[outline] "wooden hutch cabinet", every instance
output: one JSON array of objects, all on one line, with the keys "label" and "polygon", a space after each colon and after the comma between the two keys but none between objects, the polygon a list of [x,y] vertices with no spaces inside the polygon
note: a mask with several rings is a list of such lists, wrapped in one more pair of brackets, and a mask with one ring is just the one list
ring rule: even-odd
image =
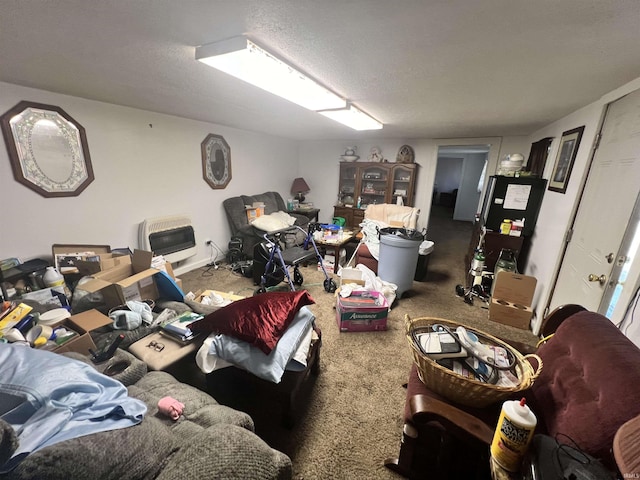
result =
[{"label": "wooden hutch cabinet", "polygon": [[[346,225],[352,227],[358,226],[364,218],[364,211],[369,204],[397,203],[397,196],[402,196],[403,204],[407,206],[414,206],[415,187],[418,164],[411,163],[341,162],[338,195],[338,203],[334,208],[334,216],[345,217]],[[360,208],[356,207],[360,198]]]}]

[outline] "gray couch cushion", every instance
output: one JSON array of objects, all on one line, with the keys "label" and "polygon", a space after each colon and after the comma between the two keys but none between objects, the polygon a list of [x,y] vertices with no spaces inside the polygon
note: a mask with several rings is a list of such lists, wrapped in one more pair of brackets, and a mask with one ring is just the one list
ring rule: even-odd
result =
[{"label": "gray couch cushion", "polygon": [[172,459],[171,463],[165,467],[157,478],[159,480],[191,479],[196,480],[222,479],[229,480],[286,480],[292,477],[292,467],[290,459],[285,454],[273,449],[257,436],[242,428],[231,425],[216,425],[205,430],[193,437],[189,443],[182,446]]},{"label": "gray couch cushion", "polygon": [[143,422],[133,427],[94,434],[65,441],[42,449],[28,456],[11,472],[5,477],[12,479],[34,479],[61,480],[99,478],[105,480],[113,479],[118,480],[127,478],[146,479],[155,478],[168,458],[178,449],[179,445],[175,438],[159,419],[146,416]]}]

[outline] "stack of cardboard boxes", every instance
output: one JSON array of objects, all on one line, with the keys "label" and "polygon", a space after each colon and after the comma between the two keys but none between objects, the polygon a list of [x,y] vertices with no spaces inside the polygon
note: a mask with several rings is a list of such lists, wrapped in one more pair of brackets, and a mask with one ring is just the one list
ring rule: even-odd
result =
[{"label": "stack of cardboard boxes", "polygon": [[[95,246],[81,245],[54,245],[53,250],[54,258],[57,268],[63,268],[58,262],[66,257],[74,257],[74,273],[90,276],[78,288],[89,293],[101,292],[107,307],[111,308],[122,305],[131,300],[155,300],[160,297],[183,301],[180,279],[175,278],[171,265],[167,263],[160,269],[151,267],[153,256],[151,252],[135,250],[133,255],[118,256],[111,253],[108,246],[104,246],[96,252]],[[93,330],[111,324],[112,320],[107,316],[94,309],[69,316],[47,326],[54,330],[60,326],[76,334],[52,350],[58,353],[72,351],[87,354],[96,347],[89,333]],[[20,318],[13,311],[22,312],[19,301],[14,305],[7,307],[12,309],[2,317],[0,325],[0,334],[4,334],[15,327],[30,312],[26,311]],[[90,258],[82,258],[77,252],[91,252]],[[65,267],[72,268],[71,264]]]}]

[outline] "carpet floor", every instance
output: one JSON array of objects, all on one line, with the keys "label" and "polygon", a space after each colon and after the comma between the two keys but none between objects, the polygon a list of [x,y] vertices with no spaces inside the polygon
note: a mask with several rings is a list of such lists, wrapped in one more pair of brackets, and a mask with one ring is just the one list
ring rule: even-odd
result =
[{"label": "carpet floor", "polygon": [[[464,256],[469,246],[472,226],[469,222],[452,221],[450,209],[438,208],[433,211],[427,238],[435,243],[434,251],[430,254],[425,281],[417,282],[393,305],[388,318],[388,330],[380,332],[340,332],[336,323],[335,297],[323,289],[324,275],[312,266],[301,268],[304,279],[304,285],[316,302],[311,308],[323,333],[319,375],[309,382],[301,396],[304,406],[294,427],[287,430],[280,425],[278,408],[258,397],[250,413],[255,421],[257,433],[270,445],[288,454],[293,462],[294,480],[327,479],[398,479],[397,475],[383,467],[384,459],[397,455],[400,443],[405,392],[402,386],[407,380],[412,358],[404,331],[405,317],[435,317],[453,320],[479,329],[504,339],[534,344],[536,340],[531,332],[489,321],[487,305],[477,299],[472,306],[456,295],[455,286],[465,282]],[[255,288],[253,280],[234,273],[224,264],[217,269],[207,268],[198,269],[181,276],[185,292],[212,289],[250,296]],[[192,383],[202,382],[203,375],[190,369]],[[188,376],[185,366],[178,375]]]}]

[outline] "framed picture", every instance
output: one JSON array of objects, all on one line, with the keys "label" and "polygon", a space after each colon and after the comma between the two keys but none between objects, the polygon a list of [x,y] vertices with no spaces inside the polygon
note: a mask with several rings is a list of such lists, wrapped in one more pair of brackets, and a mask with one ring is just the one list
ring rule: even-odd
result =
[{"label": "framed picture", "polygon": [[567,188],[571,173],[583,132],[585,127],[583,126],[563,132],[561,139],[559,148],[554,167],[549,181],[548,190],[564,194]]},{"label": "framed picture", "polygon": [[230,147],[222,136],[209,134],[201,144],[203,177],[206,182],[214,189],[224,189],[228,184],[232,177]]},{"label": "framed picture", "polygon": [[0,125],[6,144],[15,180],[46,198],[78,196],[94,179],[85,129],[60,107],[26,101],[22,101],[0,117]]}]

